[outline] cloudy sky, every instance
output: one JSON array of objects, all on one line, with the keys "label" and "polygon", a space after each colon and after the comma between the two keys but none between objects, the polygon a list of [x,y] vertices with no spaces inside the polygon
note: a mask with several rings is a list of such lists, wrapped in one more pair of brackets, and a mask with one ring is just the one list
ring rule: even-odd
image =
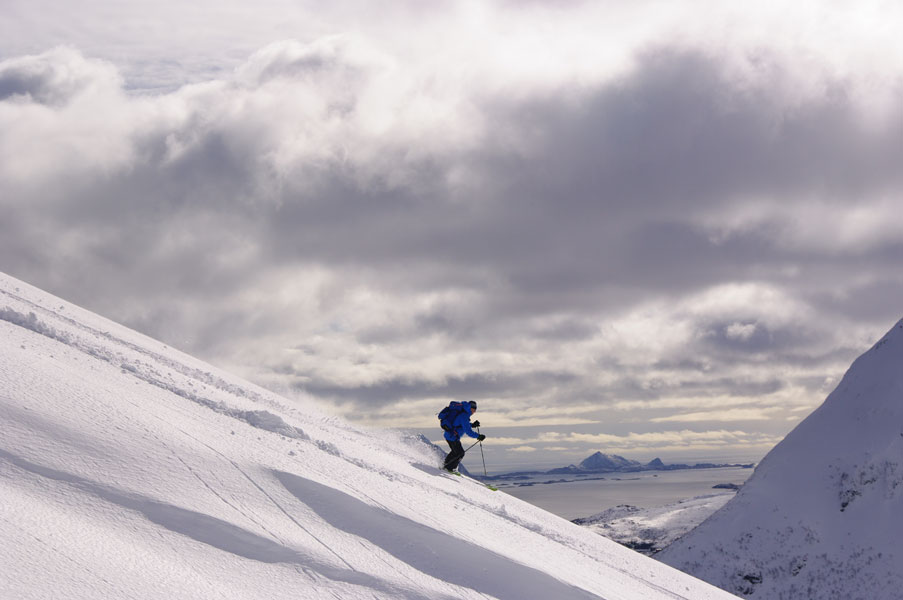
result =
[{"label": "cloudy sky", "polygon": [[642,460],[757,460],[826,397],[852,361],[903,315],[903,42],[898,34],[903,8],[891,2],[801,2],[616,1],[306,2],[282,0],[115,1],[4,0],[0,18],[0,269],[287,395],[315,399],[358,423],[411,428],[439,440],[434,414],[451,399],[477,400],[495,469],[566,465],[599,450]]}]

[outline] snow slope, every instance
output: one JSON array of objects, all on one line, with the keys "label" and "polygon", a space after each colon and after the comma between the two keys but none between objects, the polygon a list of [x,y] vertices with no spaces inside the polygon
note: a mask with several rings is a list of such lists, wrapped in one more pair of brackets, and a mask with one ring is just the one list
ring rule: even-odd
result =
[{"label": "snow slope", "polygon": [[900,599],[903,588],[903,321],[899,322],[875,345],[856,360],[827,400],[768,454],[733,500],[693,531],[658,554],[657,558],[740,595],[763,599],[874,600]]},{"label": "snow slope", "polygon": [[464,598],[557,599],[725,599],[731,595],[473,480],[438,474],[436,450],[422,439],[388,431],[363,431],[300,403],[284,399],[0,273],[0,599],[63,598],[319,599],[453,599]]}]

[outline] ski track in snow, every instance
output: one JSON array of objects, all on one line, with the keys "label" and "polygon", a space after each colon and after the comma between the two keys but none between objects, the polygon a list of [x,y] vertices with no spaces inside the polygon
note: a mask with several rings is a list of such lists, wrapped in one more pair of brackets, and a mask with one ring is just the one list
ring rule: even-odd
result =
[{"label": "ski track in snow", "polygon": [[193,358],[0,274],[0,533],[5,541],[0,550],[0,596],[25,600],[57,596],[88,599],[185,597],[236,600],[252,597],[289,598],[515,599],[606,600],[667,599],[721,600],[732,596],[466,477],[450,479],[438,473],[436,450],[422,440],[391,431],[366,431],[252,385]]}]

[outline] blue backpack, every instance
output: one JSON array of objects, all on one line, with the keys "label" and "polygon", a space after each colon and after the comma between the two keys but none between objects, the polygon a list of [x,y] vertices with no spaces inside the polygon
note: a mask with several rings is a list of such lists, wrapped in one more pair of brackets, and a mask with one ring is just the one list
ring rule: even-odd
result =
[{"label": "blue backpack", "polygon": [[441,428],[446,431],[450,432],[454,432],[453,424],[460,414],[465,411],[463,403],[456,401],[452,401],[449,405],[441,410],[438,414]]}]

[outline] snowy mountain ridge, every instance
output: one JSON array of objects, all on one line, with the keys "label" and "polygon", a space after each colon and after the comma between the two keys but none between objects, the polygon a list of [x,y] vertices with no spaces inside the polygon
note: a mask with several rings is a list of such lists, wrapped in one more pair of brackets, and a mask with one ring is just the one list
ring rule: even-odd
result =
[{"label": "snowy mountain ridge", "polygon": [[0,273],[0,537],[0,597],[22,600],[56,597],[85,599],[215,598],[370,599],[668,599],[721,600],[734,596],[501,492],[493,492],[472,479],[439,474],[436,450],[420,438],[391,431],[366,431],[321,413],[310,401],[283,398]]},{"label": "snowy mountain ridge", "polygon": [[817,599],[822,600],[898,600],[903,584],[903,419],[903,319],[852,364],[840,383],[821,405],[767,455],[735,497],[700,526],[658,554],[657,558],[742,596],[775,600]]}]

